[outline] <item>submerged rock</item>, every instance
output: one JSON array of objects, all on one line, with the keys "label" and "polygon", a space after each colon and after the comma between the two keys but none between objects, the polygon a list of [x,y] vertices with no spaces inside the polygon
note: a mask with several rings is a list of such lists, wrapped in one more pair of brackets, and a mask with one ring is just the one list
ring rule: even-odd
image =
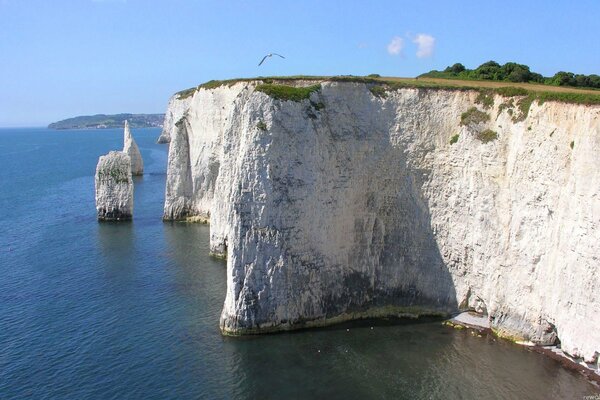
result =
[{"label": "submerged rock", "polygon": [[103,221],[116,221],[131,220],[133,212],[133,183],[131,175],[131,164],[130,157],[123,152],[112,151],[108,154],[100,157],[97,165],[95,179],[95,195],[98,220]]},{"label": "submerged rock", "polygon": [[123,152],[130,156],[131,164],[131,173],[134,175],[143,175],[143,161],[138,147],[136,143],[131,134],[131,133],[127,119],[124,126],[124,143]]}]

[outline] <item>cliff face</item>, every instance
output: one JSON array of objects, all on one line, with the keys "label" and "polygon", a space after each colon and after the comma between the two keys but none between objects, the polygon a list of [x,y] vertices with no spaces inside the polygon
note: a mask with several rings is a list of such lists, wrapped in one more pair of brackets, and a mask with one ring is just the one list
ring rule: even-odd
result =
[{"label": "cliff face", "polygon": [[163,128],[159,137],[156,142],[160,144],[170,143],[172,134],[176,128],[175,124],[181,119],[189,107],[192,98],[188,97],[181,99],[179,95],[175,94],[170,98],[164,119]]},{"label": "cliff face", "polygon": [[[276,100],[256,90],[253,82],[196,91],[171,134],[165,208],[165,219],[199,216],[211,219],[211,251],[227,257],[228,286],[221,322],[223,332],[237,334],[283,330],[369,316],[429,314],[472,308],[488,314],[492,327],[504,336],[552,344],[558,337],[565,352],[596,363],[600,345],[600,259],[600,108],[551,102],[533,103],[528,113],[521,116],[515,100],[496,95],[489,110],[476,103],[478,92],[425,89],[399,89],[375,96],[366,84],[327,82],[307,100],[299,102]],[[475,106],[489,116],[461,124],[461,114]]]}]

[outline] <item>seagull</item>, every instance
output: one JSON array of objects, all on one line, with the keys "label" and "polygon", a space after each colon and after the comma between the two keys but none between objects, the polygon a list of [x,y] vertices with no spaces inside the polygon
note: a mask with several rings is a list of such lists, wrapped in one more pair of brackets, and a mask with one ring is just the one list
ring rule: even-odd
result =
[{"label": "seagull", "polygon": [[285,59],[285,57],[279,54],[275,53],[270,53],[263,57],[263,58],[258,65],[259,66],[267,59],[265,58],[272,57],[274,55],[278,56]]}]

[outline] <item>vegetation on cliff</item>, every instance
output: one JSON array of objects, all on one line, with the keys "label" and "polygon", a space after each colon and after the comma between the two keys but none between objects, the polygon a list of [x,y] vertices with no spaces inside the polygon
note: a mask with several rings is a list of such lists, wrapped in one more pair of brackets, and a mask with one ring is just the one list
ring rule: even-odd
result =
[{"label": "vegetation on cliff", "polygon": [[534,83],[464,79],[455,76],[442,79],[425,74],[417,78],[378,77],[376,73],[368,76],[306,76],[268,77],[246,78],[223,80],[213,80],[192,88],[175,93],[178,99],[185,99],[202,89],[210,90],[224,86],[231,86],[240,82],[252,82],[257,85],[256,89],[277,98],[287,100],[308,98],[310,94],[305,92],[310,88],[310,92],[319,90],[315,88],[325,82],[364,83],[375,97],[385,99],[389,93],[400,89],[411,88],[427,90],[442,90],[475,91],[479,92],[477,102],[485,108],[490,108],[493,104],[493,96],[497,94],[506,97],[530,97],[527,101],[530,105],[534,100],[541,104],[546,101],[592,105],[600,105],[600,90],[563,87]]},{"label": "vegetation on cliff", "polygon": [[489,114],[483,112],[474,107],[467,109],[467,111],[461,114],[461,124],[466,126],[474,124],[484,123],[490,120]]},{"label": "vegetation on cliff", "polygon": [[320,85],[302,86],[294,87],[296,86],[292,86],[273,84],[260,84],[256,86],[256,90],[262,92],[275,99],[294,101],[298,102],[309,98],[311,93],[318,91],[321,87]]},{"label": "vegetation on cliff", "polygon": [[541,74],[531,71],[529,66],[512,62],[508,62],[502,65],[494,61],[488,61],[473,69],[467,69],[463,64],[459,63],[449,66],[442,71],[433,70],[420,76],[421,77],[469,80],[483,80],[530,83],[535,83],[556,86],[560,86],[590,88],[600,88],[600,76],[594,74],[590,75],[578,74],[563,71],[557,72],[553,77],[543,77]]}]

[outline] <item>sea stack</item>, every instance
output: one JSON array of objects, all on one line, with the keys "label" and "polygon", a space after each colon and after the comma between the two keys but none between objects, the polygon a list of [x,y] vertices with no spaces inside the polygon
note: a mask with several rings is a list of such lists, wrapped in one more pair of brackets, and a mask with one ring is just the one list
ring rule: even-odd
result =
[{"label": "sea stack", "polygon": [[136,143],[131,134],[129,127],[128,121],[125,119],[124,130],[124,143],[123,152],[127,154],[130,158],[131,162],[131,173],[134,175],[143,175],[143,161],[138,147]]},{"label": "sea stack", "polygon": [[112,151],[105,155],[100,157],[97,165],[95,179],[95,194],[97,214],[99,221],[120,221],[131,220],[133,212],[133,184],[131,168],[131,160],[128,154],[116,151]]}]

